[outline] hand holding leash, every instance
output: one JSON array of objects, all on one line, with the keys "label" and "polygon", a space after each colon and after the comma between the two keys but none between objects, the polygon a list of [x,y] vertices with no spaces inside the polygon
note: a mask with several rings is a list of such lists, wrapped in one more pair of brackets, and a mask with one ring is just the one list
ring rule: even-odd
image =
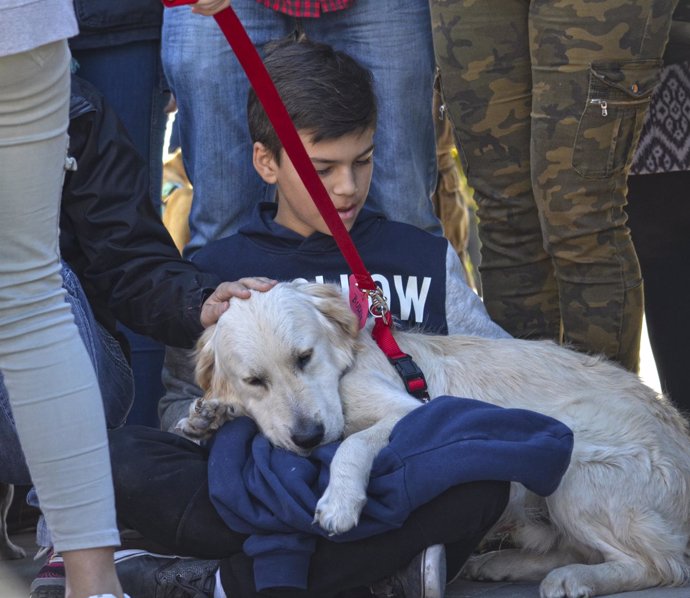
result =
[{"label": "hand holding leash", "polygon": [[178,6],[189,4],[193,4],[192,12],[206,16],[212,16],[230,6],[230,0],[163,0],[164,5],[169,7]]},{"label": "hand holding leash", "polygon": [[192,8],[192,12],[208,16],[212,16],[230,6],[230,0],[198,0]]}]

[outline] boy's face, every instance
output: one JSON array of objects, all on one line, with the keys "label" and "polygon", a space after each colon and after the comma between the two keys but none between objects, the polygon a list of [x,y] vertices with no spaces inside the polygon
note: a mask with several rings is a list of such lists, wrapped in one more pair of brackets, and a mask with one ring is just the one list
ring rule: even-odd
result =
[{"label": "boy's face", "polygon": [[[349,134],[337,139],[311,143],[309,133],[300,132],[300,137],[311,160],[345,227],[349,231],[366,200],[372,176],[374,129],[368,129],[363,132]],[[330,232],[285,151],[281,149],[281,160],[279,165],[260,142],[254,144],[254,165],[264,180],[277,186],[278,206],[275,221],[305,237],[316,231],[326,234]]]}]

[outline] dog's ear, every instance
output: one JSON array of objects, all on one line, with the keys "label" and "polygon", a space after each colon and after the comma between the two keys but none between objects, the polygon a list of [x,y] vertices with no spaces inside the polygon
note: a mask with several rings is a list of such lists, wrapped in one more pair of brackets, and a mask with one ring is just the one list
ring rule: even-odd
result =
[{"label": "dog's ear", "polygon": [[216,325],[212,325],[204,331],[197,343],[196,354],[196,361],[195,374],[197,385],[203,390],[206,395],[210,389],[212,384],[213,374],[215,366],[215,353],[213,347],[213,338],[215,331]]},{"label": "dog's ear", "polygon": [[332,284],[310,283],[300,284],[299,288],[309,296],[313,304],[328,320],[334,324],[348,337],[352,339],[357,338],[359,331],[359,324],[357,318],[350,307],[340,288]]},{"label": "dog's ear", "polygon": [[207,328],[201,336],[197,344],[195,374],[197,384],[204,393],[204,400],[217,399],[224,403],[227,407],[229,416],[235,415],[238,409],[235,399],[237,395],[231,382],[223,372],[218,362],[219,357],[217,346],[220,336],[217,324]]}]

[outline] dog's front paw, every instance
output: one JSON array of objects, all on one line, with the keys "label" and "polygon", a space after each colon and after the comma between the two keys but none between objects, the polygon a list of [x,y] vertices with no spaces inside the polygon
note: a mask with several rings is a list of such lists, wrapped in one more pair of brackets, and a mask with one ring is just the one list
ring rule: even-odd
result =
[{"label": "dog's front paw", "polygon": [[366,501],[366,494],[356,492],[351,489],[343,491],[336,491],[330,484],[317,504],[315,513],[314,522],[331,535],[341,534],[355,527],[359,521],[359,517]]},{"label": "dog's front paw", "polygon": [[186,436],[196,439],[202,439],[207,438],[214,432],[228,419],[227,414],[227,406],[219,400],[215,398],[208,398],[200,397],[195,400],[189,411],[189,416],[180,420],[175,428]]}]

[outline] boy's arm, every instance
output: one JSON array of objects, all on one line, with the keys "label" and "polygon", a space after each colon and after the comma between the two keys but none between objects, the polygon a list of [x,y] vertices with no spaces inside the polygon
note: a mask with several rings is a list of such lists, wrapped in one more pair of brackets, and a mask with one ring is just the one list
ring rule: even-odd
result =
[{"label": "boy's arm", "polygon": [[467,285],[463,268],[457,254],[449,242],[446,253],[446,317],[449,334],[458,334],[491,338],[507,338],[511,336],[497,324],[491,320],[482,301],[476,293]]},{"label": "boy's arm", "polygon": [[165,394],[160,400],[158,406],[158,413],[160,420],[161,429],[165,431],[174,432],[177,424],[181,419],[188,416],[190,407],[195,400],[203,395],[201,388],[196,385],[194,368],[195,360],[193,350],[170,347],[166,347],[165,359],[162,371],[162,381],[166,390]]}]

